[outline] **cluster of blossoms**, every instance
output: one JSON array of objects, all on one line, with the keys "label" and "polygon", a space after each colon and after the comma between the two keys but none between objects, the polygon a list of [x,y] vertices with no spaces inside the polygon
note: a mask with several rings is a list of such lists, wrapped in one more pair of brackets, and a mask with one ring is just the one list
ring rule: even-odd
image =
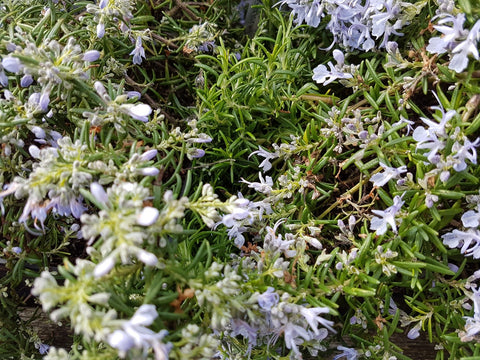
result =
[{"label": "cluster of blossoms", "polygon": [[[328,329],[335,334],[332,321],[324,319],[321,315],[331,312],[328,307],[311,307],[307,304],[297,304],[295,298],[286,292],[280,293],[270,286],[261,294],[257,292],[251,293],[248,289],[247,279],[262,276],[283,279],[289,271],[290,259],[299,256],[296,249],[298,239],[291,234],[286,234],[285,239],[275,233],[280,223],[273,228],[267,227],[263,248],[259,247],[250,253],[250,257],[236,260],[233,267],[214,263],[205,273],[205,280],[210,280],[205,284],[191,281],[190,286],[195,289],[195,294],[200,304],[211,312],[211,323],[214,330],[219,331],[225,341],[229,337],[236,337],[240,335],[248,344],[248,353],[263,343],[274,349],[279,337],[283,336],[287,348],[292,350],[291,357],[297,359],[303,358],[299,346],[306,347],[314,357],[321,351],[326,350],[320,343],[328,336]],[[234,358],[238,353],[227,342],[222,344],[221,359]],[[212,279],[219,279],[216,283],[211,283]],[[238,269],[242,269],[243,275],[239,274]]]},{"label": "cluster of blossoms", "polygon": [[204,133],[201,133],[197,127],[197,119],[191,119],[186,122],[190,129],[188,132],[184,132],[179,126],[170,131],[170,136],[165,140],[160,143],[157,147],[159,149],[167,149],[170,147],[176,148],[180,150],[182,146],[186,146],[186,155],[190,160],[203,157],[205,154],[205,150],[198,148],[198,144],[208,143],[212,141],[211,137]]},{"label": "cluster of blossoms", "polygon": [[[24,176],[15,176],[0,194],[0,205],[7,223],[18,208],[9,196],[26,200],[19,220],[31,234],[45,236],[53,218],[68,217],[78,241],[84,240],[84,258],[58,266],[59,282],[52,272],[44,271],[35,280],[32,291],[55,323],[66,318],[86,347],[73,349],[74,356],[143,359],[224,359],[289,356],[301,360],[307,351],[315,358],[325,349],[327,337],[341,327],[327,317],[344,318],[343,335],[353,328],[370,337],[369,327],[374,321],[383,339],[363,343],[361,351],[338,345],[334,360],[366,357],[394,359],[383,344],[394,329],[381,330],[398,320],[410,339],[417,338],[427,322],[443,323],[433,316],[437,300],[427,304],[433,308],[415,316],[398,309],[391,298],[397,295],[391,287],[407,285],[407,295],[401,305],[415,308],[421,297],[429,300],[425,285],[433,293],[450,282],[441,275],[456,273],[460,268],[445,261],[453,250],[435,259],[436,243],[421,231],[434,211],[442,211],[430,226],[431,232],[444,232],[442,207],[450,200],[437,190],[451,181],[453,170],[458,178],[478,161],[476,151],[480,139],[470,140],[457,112],[437,105],[433,120],[421,116],[411,138],[408,134],[414,122],[404,119],[390,125],[388,117],[395,107],[385,105],[404,84],[387,71],[374,83],[363,74],[365,64],[347,65],[344,60],[348,51],[386,48],[390,61],[402,61],[397,44],[388,40],[399,33],[426,2],[413,4],[396,0],[283,0],[279,4],[290,6],[297,23],[318,27],[324,17],[336,43],[347,52],[333,50],[333,60],[314,69],[313,80],[325,86],[335,81],[353,89],[362,82],[364,91],[378,92],[376,107],[362,91],[354,95],[355,106],[332,97],[332,102],[305,105],[299,120],[316,119],[286,142],[251,152],[260,158],[258,181],[243,166],[241,182],[259,201],[232,191],[218,175],[210,182],[230,194],[223,200],[210,184],[201,183],[191,196],[192,179],[212,164],[189,164],[207,153],[200,147],[215,140],[200,130],[206,119],[186,118],[187,130],[164,123],[159,111],[140,101],[141,94],[109,79],[108,85],[90,78],[94,73],[125,74],[127,59],[114,60],[115,51],[82,50],[82,43],[66,36],[63,43],[44,37],[39,41],[4,42],[0,73],[0,83],[4,88],[0,106],[2,153],[8,159],[13,146],[28,147],[30,158],[18,167]],[[107,43],[112,33],[135,44],[135,50],[123,47],[123,54],[133,57],[133,65],[140,65],[145,57],[144,41],[154,34],[148,29],[138,30],[143,20],[134,21],[135,0],[101,0],[88,4],[78,20],[89,25],[90,36]],[[451,1],[441,1],[436,28],[444,36],[431,38],[427,51],[451,54],[450,68],[461,72],[467,67],[469,55],[478,60],[479,24],[464,30],[465,14],[453,15]],[[462,227],[443,234],[443,243],[474,259],[480,259],[480,195],[467,197],[470,207],[461,217]],[[214,51],[217,26],[204,20],[178,39],[185,40],[182,55]],[[458,334],[462,341],[478,340],[480,331],[480,291],[473,283],[480,275],[478,271],[469,279],[454,282],[473,302],[473,315]],[[211,56],[196,57],[201,69],[198,90],[204,92],[219,66],[233,73],[238,62],[204,64]],[[27,259],[34,247],[13,239],[0,252],[2,265]],[[84,125],[71,136],[49,129],[55,118],[65,116],[70,125]],[[69,358],[67,351],[48,347],[36,338],[35,345],[47,360]],[[172,11],[189,13],[191,4],[179,2]],[[273,121],[297,115],[291,107]],[[443,192],[457,199],[453,186],[464,187],[461,181]],[[245,48],[245,71],[250,71],[249,49]],[[106,63],[91,64],[110,52],[111,57]],[[262,63],[263,52],[254,56],[252,64]],[[413,106],[409,108],[398,103],[399,112],[409,113]],[[464,309],[471,310],[465,299],[457,301]],[[407,123],[407,137],[397,133]],[[422,216],[412,219],[413,206]],[[414,165],[421,179],[413,180]],[[224,253],[233,244],[237,253]],[[176,327],[172,335],[162,327]],[[127,144],[132,144],[129,155],[124,155]],[[377,194],[387,206],[377,205]],[[368,171],[378,165],[377,171],[369,177]],[[432,206],[442,198],[440,210]],[[454,207],[449,222],[459,212]],[[421,259],[421,251],[432,258]],[[151,53],[164,55],[154,47]],[[384,280],[394,277],[395,285]],[[315,201],[323,195],[328,201]],[[384,310],[390,298],[390,311]],[[177,179],[177,187],[168,188]],[[420,199],[418,207],[411,199]]]},{"label": "cluster of blossoms", "polygon": [[234,242],[237,247],[242,247],[245,241],[243,233],[247,231],[253,223],[261,218],[264,211],[271,212],[271,208],[263,206],[261,202],[255,203],[244,198],[240,192],[237,196],[231,196],[227,201],[223,202],[218,199],[218,195],[214,193],[212,186],[206,183],[202,188],[202,192],[201,197],[187,206],[194,211],[198,212],[205,224],[211,228],[215,228],[221,224],[228,228],[228,235],[230,239],[234,239]]},{"label": "cluster of blossoms", "polygon": [[[62,306],[50,312],[50,318],[57,322],[64,318],[69,318],[75,332],[84,336],[88,339],[92,338],[96,341],[104,341],[113,348],[118,350],[118,355],[123,358],[128,354],[145,358],[149,350],[153,349],[157,360],[168,360],[168,354],[171,348],[171,344],[164,344],[162,340],[168,332],[164,330],[157,333],[148,328],[158,316],[155,306],[147,304],[141,305],[136,311],[130,320],[117,319],[118,315],[116,311],[112,309],[107,310],[110,296],[108,292],[101,291],[103,281],[94,279],[93,272],[94,264],[86,260],[77,260],[75,266],[69,263],[68,270],[70,274],[62,286],[58,285],[55,279],[48,271],[44,271],[35,281],[32,293],[40,298],[44,311],[49,311],[58,306]],[[51,347],[45,359],[68,358],[67,352]],[[66,273],[67,269],[61,270]]]},{"label": "cluster of blossoms", "polygon": [[463,71],[468,65],[470,54],[479,61],[478,44],[480,37],[480,21],[477,21],[470,30],[464,28],[465,18],[465,14],[460,13],[455,16],[450,13],[440,13],[435,18],[439,18],[438,25],[434,25],[435,30],[439,31],[443,35],[439,37],[432,37],[426,49],[429,53],[439,54],[448,53],[450,56],[449,68],[459,73]]},{"label": "cluster of blossoms", "polygon": [[274,151],[272,152],[267,151],[259,146],[259,150],[252,152],[249,156],[257,155],[263,157],[264,159],[259,166],[265,172],[266,172],[272,169],[271,161],[277,159],[277,158],[285,160],[294,154],[298,153],[305,150],[312,148],[312,145],[304,145],[300,144],[300,138],[295,136],[291,135],[291,142],[287,144],[288,143],[283,143],[279,145],[275,143],[272,146]]},{"label": "cluster of blossoms", "polygon": [[60,136],[57,132],[48,128],[46,120],[51,118],[56,114],[55,109],[51,107],[51,94],[57,92],[62,99],[66,99],[81,82],[87,82],[89,78],[88,65],[100,58],[100,52],[96,50],[83,51],[72,36],[64,46],[55,40],[45,39],[38,46],[33,40],[25,39],[19,35],[19,39],[15,39],[20,45],[10,42],[6,44],[5,49],[7,54],[2,57],[0,69],[0,84],[5,88],[12,82],[7,75],[12,73],[20,77],[18,88],[12,91],[5,89],[0,100],[1,118],[4,125],[0,131],[2,142],[6,144],[4,151],[7,156],[11,153],[11,145],[23,147],[25,141],[20,138],[23,125],[35,135],[37,143],[42,144],[49,142],[53,145]]},{"label": "cluster of blossoms", "polygon": [[201,24],[195,25],[190,29],[185,42],[183,50],[185,53],[196,52],[208,53],[213,51],[216,47],[215,43],[215,39],[218,34],[216,24],[208,22],[204,22]]},{"label": "cluster of blossoms", "polygon": [[[465,288],[465,292],[468,297],[464,301],[472,300],[474,313],[472,317],[466,316],[464,318],[466,323],[463,331],[460,331],[459,334],[461,341],[465,342],[474,341],[478,341],[479,337],[480,329],[480,290],[476,282],[480,277],[480,271],[476,270],[466,281]],[[467,303],[463,303],[462,307],[468,310],[471,310],[471,305]]]},{"label": "cluster of blossoms", "polygon": [[157,154],[156,150],[148,151],[142,155],[134,154],[120,169],[111,161],[106,162],[99,160],[91,160],[96,157],[96,152],[92,152],[88,147],[79,140],[73,141],[68,137],[61,137],[51,146],[40,149],[35,145],[29,146],[29,151],[32,157],[39,161],[33,164],[32,170],[27,178],[17,176],[0,195],[0,200],[13,193],[17,199],[28,197],[25,207],[19,221],[28,228],[27,221],[31,217],[34,221],[35,233],[44,232],[44,223],[50,211],[62,216],[72,216],[78,219],[86,209],[81,191],[90,187],[95,175],[102,175],[120,180],[131,180],[143,176],[155,176],[159,170],[148,166],[149,162]]},{"label": "cluster of blossoms", "polygon": [[65,46],[54,40],[46,39],[38,46],[33,41],[23,40],[23,45],[17,45],[13,43],[9,43],[6,47],[9,54],[2,59],[2,72],[0,73],[1,83],[4,87],[9,82],[4,70],[21,76],[20,87],[29,87],[35,82],[41,87],[41,91],[38,96],[37,106],[43,112],[48,112],[50,100],[50,95],[54,89],[60,87],[60,94],[65,98],[71,94],[68,90],[73,88],[79,80],[86,81],[89,77],[87,69],[90,62],[98,60],[100,56],[100,52],[96,50],[83,51],[80,45],[76,44],[75,38],[71,37]]},{"label": "cluster of blossoms", "polygon": [[[144,207],[143,203],[149,196],[148,190],[137,183],[122,182],[111,186],[106,193],[102,186],[97,183],[92,183],[90,187],[93,195],[102,209],[97,215],[84,214],[81,218],[82,224],[82,236],[91,243],[101,234],[101,239],[96,242],[94,247],[90,247],[86,250],[92,258],[100,260],[93,273],[97,277],[104,276],[110,272],[119,260],[124,264],[131,264],[133,255],[146,265],[155,266],[159,260],[154,254],[143,249],[144,244],[153,244],[154,240],[153,235],[154,227],[149,227],[156,222],[159,216],[159,211],[155,208],[148,206]],[[143,231],[142,226],[149,226],[148,231]],[[179,208],[178,214],[183,217],[183,211]]]},{"label": "cluster of blossoms", "polygon": [[96,80],[94,87],[102,102],[100,106],[90,111],[86,111],[82,114],[94,126],[100,127],[108,123],[113,123],[117,131],[122,132],[126,131],[127,120],[131,118],[144,122],[147,122],[152,111],[151,107],[149,105],[141,103],[133,104],[130,100],[139,100],[141,95],[137,92],[126,92],[128,93],[118,95],[113,99],[107,91],[104,85],[100,82]]},{"label": "cluster of blossoms", "polygon": [[434,165],[435,169],[431,170],[428,175],[439,175],[439,179],[445,183],[450,177],[450,172],[452,168],[457,172],[464,171],[467,167],[467,160],[473,164],[477,164],[477,155],[476,148],[480,143],[480,137],[473,142],[461,131],[460,127],[456,127],[452,126],[452,121],[459,114],[454,110],[446,110],[440,105],[431,108],[439,111],[441,115],[439,122],[422,117],[421,120],[427,126],[420,126],[416,127],[413,133],[413,139],[417,142],[416,147],[417,151],[423,151],[423,156],[425,156],[428,164]]},{"label": "cluster of blossoms", "polygon": [[16,198],[29,197],[19,221],[25,225],[29,217],[34,218],[34,225],[37,230],[44,231],[44,223],[50,210],[62,216],[72,216],[79,218],[86,208],[83,204],[83,199],[80,193],[80,189],[88,186],[93,177],[88,168],[88,160],[87,145],[82,145],[80,141],[73,142],[67,137],[59,138],[54,147],[48,147],[41,149],[32,144],[29,149],[31,156],[39,160],[34,166],[28,178],[16,177],[0,195],[1,198],[14,193]]},{"label": "cluster of blossoms", "polygon": [[108,0],[101,0],[96,4],[88,4],[86,8],[87,12],[94,15],[94,19],[97,24],[96,29],[96,34],[98,38],[103,38],[105,35],[105,24],[111,22],[115,24],[120,23],[119,27],[123,32],[127,31],[130,20],[133,18],[132,10],[134,9],[134,2],[129,0],[112,1]]},{"label": "cluster of blossoms", "polygon": [[142,31],[133,30],[130,26],[130,22],[133,18],[132,12],[134,9],[135,1],[127,0],[118,0],[114,1],[108,0],[99,0],[98,4],[88,4],[86,7],[86,11],[91,14],[93,14],[93,19],[96,26],[96,34],[99,39],[104,38],[106,31],[106,26],[111,25],[109,29],[114,29],[115,33],[119,29],[124,34],[126,34],[135,46],[130,55],[133,55],[132,63],[136,65],[140,65],[145,57],[145,51],[142,38],[147,38],[150,30],[146,29]]},{"label": "cluster of blossoms", "polygon": [[[354,49],[369,51],[376,47],[380,48],[385,47],[391,35],[404,35],[398,31],[407,24],[421,9],[418,5],[398,0],[380,0],[364,2],[357,0],[347,2],[340,0],[328,0],[324,1],[318,0],[305,1],[299,0],[284,0],[277,3],[281,5],[287,4],[292,11],[292,15],[296,17],[295,21],[299,24],[305,23],[313,27],[318,27],[324,17],[330,18],[326,28],[332,33],[334,40],[332,46],[336,43],[349,50]],[[406,11],[410,7],[415,7],[414,11]],[[378,39],[382,39],[380,43],[376,44]]]},{"label": "cluster of blossoms", "polygon": [[341,110],[333,106],[324,120],[327,125],[319,130],[327,137],[335,137],[337,141],[334,151],[341,154],[345,149],[349,149],[351,147],[358,147],[365,150],[370,144],[375,144],[377,140],[385,131],[380,112],[372,118],[363,116],[360,110],[355,110],[353,113],[354,117],[340,117]]},{"label": "cluster of blossoms", "polygon": [[480,259],[480,232],[479,228],[480,224],[480,196],[471,196],[467,198],[471,204],[475,205],[475,209],[466,211],[462,216],[461,219],[464,230],[456,229],[442,235],[443,243],[451,248],[459,248],[462,254],[466,256],[471,256],[476,259]]},{"label": "cluster of blossoms", "polygon": [[21,100],[21,93],[18,97],[13,95],[9,90],[4,90],[4,97],[0,98],[0,120],[4,125],[0,131],[0,139],[4,145],[3,150],[3,154],[8,158],[12,152],[12,146],[16,146],[22,148],[26,145],[23,137],[22,128],[25,127],[35,136],[35,143],[42,145],[49,144],[54,147],[57,140],[62,137],[60,133],[49,128],[45,123],[45,119],[52,116],[54,112],[50,111],[46,114],[40,103],[46,101],[39,92],[34,92],[25,99]]}]

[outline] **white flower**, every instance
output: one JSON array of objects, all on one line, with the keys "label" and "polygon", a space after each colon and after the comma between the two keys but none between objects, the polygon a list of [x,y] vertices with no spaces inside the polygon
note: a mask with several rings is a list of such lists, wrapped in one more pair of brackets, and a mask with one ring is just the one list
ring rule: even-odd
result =
[{"label": "white flower", "polygon": [[30,145],[28,150],[30,154],[33,158],[40,159],[40,149],[35,145]]},{"label": "white flower", "polygon": [[148,120],[148,116],[151,114],[152,110],[150,106],[146,104],[136,104],[138,105],[133,105],[128,107],[127,110],[128,114],[133,118],[137,120],[139,120],[143,122],[147,122]]},{"label": "white flower", "polygon": [[115,260],[114,256],[109,256],[104,259],[98,264],[96,266],[93,272],[94,277],[98,278],[103,276],[107,274],[112,270],[115,265]]},{"label": "white flower", "polygon": [[158,262],[158,261],[157,257],[153,254],[149,252],[142,249],[138,249],[136,252],[136,254],[137,258],[145,264],[151,266],[155,266]]},{"label": "white flower", "polygon": [[154,167],[144,167],[146,168],[141,168],[137,170],[139,174],[140,174],[144,176],[157,176],[160,172],[160,170]]},{"label": "white flower", "polygon": [[153,207],[151,207],[147,206],[142,209],[140,213],[137,217],[137,224],[141,225],[142,226],[149,226],[154,224],[157,220],[159,216],[159,210]]},{"label": "white flower", "polygon": [[284,330],[284,334],[285,346],[289,349],[293,350],[297,356],[302,356],[297,346],[298,345],[302,344],[306,341],[311,340],[311,336],[303,327],[293,324],[289,322],[285,325]]},{"label": "white flower", "polygon": [[259,167],[262,168],[264,172],[269,171],[272,167],[272,165],[270,161],[274,159],[279,157],[279,155],[278,151],[271,153],[263,149],[259,146],[259,150],[253,152],[249,155],[249,159],[252,155],[256,154],[265,158],[260,164]]},{"label": "white flower", "polygon": [[123,352],[127,352],[130,349],[135,345],[133,338],[128,335],[125,331],[121,330],[116,330],[111,334],[110,334],[107,340],[109,344],[109,345],[123,353]]},{"label": "white flower", "polygon": [[255,191],[263,193],[269,195],[273,190],[272,185],[273,187],[273,181],[271,177],[266,175],[265,180],[260,172],[259,175],[260,183],[256,182],[249,182],[243,179],[240,181],[247,184],[249,188],[253,188]]}]

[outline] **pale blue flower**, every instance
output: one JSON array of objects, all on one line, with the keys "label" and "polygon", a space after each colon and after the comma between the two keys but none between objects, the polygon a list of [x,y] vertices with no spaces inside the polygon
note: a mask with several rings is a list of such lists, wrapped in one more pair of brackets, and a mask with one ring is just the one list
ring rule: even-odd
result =
[{"label": "pale blue flower", "polygon": [[303,344],[306,341],[312,340],[309,332],[302,327],[298,325],[293,324],[290,322],[283,327],[285,345],[288,349],[292,350],[297,356],[301,356],[300,352],[297,345]]},{"label": "pale blue flower", "polygon": [[344,351],[342,353],[335,356],[332,360],[337,360],[343,358],[346,360],[357,360],[357,359],[359,355],[357,351],[355,349],[342,346],[337,346],[337,350],[342,351]]},{"label": "pale blue flower", "polygon": [[136,40],[135,46],[134,50],[129,54],[134,56],[133,57],[133,64],[139,65],[141,64],[143,59],[146,58],[145,53],[145,51],[142,44],[142,39],[139,35]]},{"label": "pale blue flower", "polygon": [[412,340],[418,338],[420,335],[420,331],[422,324],[422,323],[420,320],[415,326],[411,328],[407,334],[407,337]]},{"label": "pale blue flower", "polygon": [[82,60],[86,61],[91,62],[98,60],[100,56],[100,52],[97,50],[90,50],[86,52],[85,52],[82,58]]},{"label": "pale blue flower", "polygon": [[21,254],[23,250],[21,249],[23,248],[17,247],[12,247],[12,251],[16,254]]},{"label": "pale blue flower", "polygon": [[307,308],[302,306],[300,309],[300,313],[305,319],[309,325],[316,335],[318,335],[320,330],[319,328],[320,325],[334,333],[336,333],[332,326],[333,326],[334,322],[323,318],[318,314],[325,314],[330,312],[329,307],[319,307]]},{"label": "pale blue flower", "polygon": [[212,39],[212,41],[207,41],[198,46],[198,51],[201,52],[205,53],[209,53],[214,51],[216,47],[215,43]]},{"label": "pale blue flower", "polygon": [[385,210],[371,210],[376,215],[371,220],[370,229],[376,231],[377,235],[381,235],[385,234],[389,224],[391,227],[393,232],[397,234],[397,221],[396,217],[405,201],[402,200],[403,194],[402,197],[396,195],[393,200],[394,204]]},{"label": "pale blue flower", "polygon": [[380,161],[379,163],[380,165],[385,171],[381,173],[374,174],[370,179],[374,186],[376,186],[380,187],[384,185],[389,181],[392,179],[397,179],[401,176],[399,175],[407,171],[407,167],[404,165],[397,168],[387,166],[387,165]]},{"label": "pale blue flower", "polygon": [[476,229],[470,229],[472,228],[462,231],[455,229],[451,232],[443,235],[442,236],[443,243],[451,248],[460,248],[460,252],[466,256],[471,256],[476,259],[480,258],[480,232]]},{"label": "pale blue flower", "polygon": [[[450,62],[448,67],[458,73],[463,71],[467,67],[469,60],[469,55],[471,55],[477,60],[479,59],[478,44],[480,37],[480,20],[475,23],[471,30],[464,29],[465,14],[461,13],[455,17],[450,14],[440,14],[444,17],[433,27],[444,35],[440,37],[434,37],[429,40],[429,45],[425,48],[428,52],[441,54],[447,52],[451,54]],[[450,26],[444,25],[450,23]]]},{"label": "pale blue flower", "polygon": [[[434,29],[444,34],[440,37],[434,37],[429,40],[429,44],[425,49],[431,53],[436,53],[441,54],[450,51],[454,48],[456,39],[464,37],[468,34],[468,30],[464,30],[463,25],[465,21],[465,14],[461,13],[455,17],[451,14],[447,14],[440,20],[438,22],[439,25],[434,25]],[[444,24],[450,23],[453,25],[449,26],[443,25]]]},{"label": "pale blue flower", "polygon": [[90,191],[97,201],[101,204],[106,205],[108,201],[108,196],[103,187],[99,183],[95,182],[94,182],[90,184]]},{"label": "pale blue flower", "polygon": [[454,170],[458,172],[466,169],[467,167],[465,160],[469,160],[473,164],[477,164],[477,154],[476,147],[478,147],[480,143],[480,138],[477,138],[473,143],[466,137],[463,145],[456,141],[452,147],[452,152],[454,152],[453,158],[458,161],[453,165]]},{"label": "pale blue flower", "polygon": [[2,65],[0,65],[0,83],[3,87],[7,87],[8,85],[8,78],[6,74],[5,73],[4,69]]},{"label": "pale blue flower", "polygon": [[126,94],[128,99],[136,98],[138,100],[142,99],[141,98],[141,93],[137,91],[127,91]]},{"label": "pale blue flower", "polygon": [[257,150],[252,152],[249,156],[249,158],[254,155],[258,155],[264,157],[265,159],[260,163],[259,167],[263,169],[264,172],[269,171],[272,167],[272,165],[270,161],[274,159],[279,157],[279,155],[278,151],[271,153],[263,149],[259,146],[258,148],[260,148]]},{"label": "pale blue flower", "polygon": [[158,152],[156,149],[152,149],[148,150],[141,155],[140,156],[140,161],[145,161],[143,162],[149,161],[156,157],[156,156]]},{"label": "pale blue flower", "polygon": [[102,22],[101,22],[97,24],[96,31],[97,37],[100,39],[104,37],[105,33],[105,24]]},{"label": "pale blue flower", "polygon": [[259,295],[257,300],[259,305],[263,310],[270,311],[272,307],[279,303],[279,294],[274,291],[276,290],[272,287],[268,287],[268,289],[263,293]]},{"label": "pale blue flower", "polygon": [[31,75],[27,74],[26,74],[21,78],[20,85],[22,87],[26,87],[30,86],[33,82],[33,77]]},{"label": "pale blue flower", "polygon": [[62,216],[69,216],[71,215],[78,219],[87,210],[83,203],[83,199],[80,195],[78,198],[74,196],[72,192],[55,195],[50,190],[49,195],[51,199],[48,204],[47,209],[52,209],[52,211]]},{"label": "pale blue flower", "polygon": [[39,342],[40,343],[35,343],[35,348],[38,349],[39,353],[42,355],[43,355],[47,354],[50,348],[50,346],[46,344]]},{"label": "pale blue flower", "polygon": [[252,326],[245,321],[238,319],[232,319],[231,324],[232,330],[230,334],[233,337],[241,335],[248,340],[248,353],[252,347],[252,346],[257,345],[258,329]]},{"label": "pale blue flower", "polygon": [[7,56],[2,59],[2,65],[4,69],[8,71],[13,73],[17,73],[21,70],[22,66],[22,64],[20,60],[16,57],[12,56]]},{"label": "pale blue flower", "polygon": [[477,228],[480,224],[480,213],[476,211],[472,210],[469,210],[462,215],[461,220],[462,222],[464,227],[471,228]]},{"label": "pale blue flower", "polygon": [[107,343],[118,350],[121,357],[125,357],[126,353],[133,348],[142,349],[145,357],[151,347],[154,351],[156,359],[167,360],[171,348],[171,344],[165,344],[161,341],[168,333],[165,329],[157,333],[145,327],[152,324],[155,319],[158,315],[154,305],[144,304],[138,308],[132,318],[128,321],[124,321],[120,328],[112,332],[107,338]]},{"label": "pale blue flower", "polygon": [[448,67],[458,73],[462,72],[467,66],[469,61],[468,58],[470,54],[477,60],[479,60],[478,43],[479,38],[480,40],[480,21],[477,21],[469,32],[469,33],[465,40],[461,42],[452,50],[452,54],[454,54],[451,59]]},{"label": "pale blue flower", "polygon": [[[465,328],[465,332],[460,332],[459,334],[461,341],[465,342],[474,340],[474,339],[480,331],[480,290],[477,288],[472,288],[472,294],[467,294],[473,302],[474,308],[474,312],[473,317],[464,316],[464,318],[466,321]],[[475,277],[473,281],[477,279],[476,273],[471,277]]]},{"label": "pale blue flower", "polygon": [[323,13],[324,9],[325,2],[321,0],[302,1],[294,0],[283,0],[274,5],[282,5],[287,4],[292,10],[292,14],[295,18],[294,22],[300,25],[304,22],[308,25],[315,28],[319,26],[321,20],[324,15]]},{"label": "pale blue flower", "polygon": [[[24,207],[23,211],[18,221],[26,226],[26,222],[30,216],[34,219],[34,227],[38,230],[44,230],[44,222],[46,219],[49,208],[39,203],[31,198],[30,197]],[[39,221],[40,227],[38,224]]]},{"label": "pale blue flower", "polygon": [[205,155],[205,151],[202,149],[194,148],[191,148],[187,149],[187,156],[190,160],[194,159],[201,158]]},{"label": "pale blue flower", "polygon": [[134,325],[148,326],[152,324],[154,320],[158,317],[158,314],[154,305],[148,304],[142,304],[137,310],[129,322]]}]

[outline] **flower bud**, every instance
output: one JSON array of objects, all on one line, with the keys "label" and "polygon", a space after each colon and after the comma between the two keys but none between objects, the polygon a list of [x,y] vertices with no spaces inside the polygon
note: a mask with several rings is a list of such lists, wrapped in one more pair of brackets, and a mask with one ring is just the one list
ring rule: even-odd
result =
[{"label": "flower bud", "polygon": [[82,60],[86,61],[91,62],[98,60],[100,56],[100,52],[97,50],[90,50],[86,52],[85,52],[83,56]]}]

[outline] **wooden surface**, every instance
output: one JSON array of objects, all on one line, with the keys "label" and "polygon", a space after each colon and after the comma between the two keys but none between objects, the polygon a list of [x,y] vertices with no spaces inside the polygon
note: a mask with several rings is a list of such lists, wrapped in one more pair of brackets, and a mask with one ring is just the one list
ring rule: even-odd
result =
[{"label": "wooden surface", "polygon": [[25,321],[30,320],[35,315],[35,320],[31,322],[32,328],[36,331],[43,343],[52,346],[59,348],[65,348],[68,352],[72,344],[73,333],[71,330],[69,325],[64,321],[58,325],[49,319],[48,315],[39,309],[31,307],[24,307],[19,313],[21,319]]}]

